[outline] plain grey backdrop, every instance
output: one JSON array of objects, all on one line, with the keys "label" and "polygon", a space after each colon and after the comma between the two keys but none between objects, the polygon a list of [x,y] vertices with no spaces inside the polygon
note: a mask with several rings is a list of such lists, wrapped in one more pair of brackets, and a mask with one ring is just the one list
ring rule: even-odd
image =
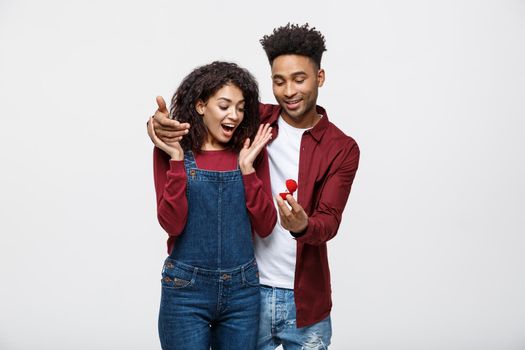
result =
[{"label": "plain grey backdrop", "polygon": [[157,223],[152,171],[152,145],[146,134],[146,120],[154,111],[156,94],[169,99],[182,78],[196,66],[218,59],[234,61],[249,69],[258,79],[263,101],[273,102],[269,66],[258,40],[280,24],[309,22],[325,34],[328,50],[322,59],[327,78],[318,100],[334,123],[358,141],[361,149],[361,163],[338,235],[329,244],[334,299],[332,350],[384,350],[525,350],[525,156],[525,2],[521,0],[365,1],[194,1],[58,1],[0,0],[0,336],[0,349],[159,349],[156,325],[160,294],[160,270],[166,254],[165,234]]}]

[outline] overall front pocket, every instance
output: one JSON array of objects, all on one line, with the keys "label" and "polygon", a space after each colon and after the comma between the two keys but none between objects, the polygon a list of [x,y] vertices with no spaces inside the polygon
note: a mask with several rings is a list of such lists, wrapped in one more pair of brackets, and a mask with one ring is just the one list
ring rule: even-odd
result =
[{"label": "overall front pocket", "polygon": [[162,272],[162,277],[161,281],[162,287],[176,289],[186,288],[194,284],[194,278],[193,273],[179,267],[172,263],[168,261],[164,264]]}]

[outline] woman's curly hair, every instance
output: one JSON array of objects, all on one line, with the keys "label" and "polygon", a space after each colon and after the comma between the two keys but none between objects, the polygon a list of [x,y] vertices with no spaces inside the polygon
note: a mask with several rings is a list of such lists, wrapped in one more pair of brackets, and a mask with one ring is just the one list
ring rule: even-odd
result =
[{"label": "woman's curly hair", "polygon": [[177,89],[171,100],[170,114],[172,118],[182,123],[187,122],[191,125],[188,134],[184,136],[180,142],[181,146],[185,151],[190,150],[199,151],[207,136],[207,129],[203,121],[202,116],[198,114],[195,108],[196,103],[200,100],[205,103],[220,89],[226,85],[233,85],[241,89],[244,99],[244,118],[234,133],[232,138],[228,144],[231,148],[237,151],[241,149],[247,137],[253,139],[260,124],[259,113],[259,93],[256,79],[245,69],[240,67],[235,63],[216,61],[197,68],[187,75]]},{"label": "woman's curly hair", "polygon": [[273,60],[280,55],[291,54],[306,56],[310,58],[317,64],[319,69],[321,66],[321,60],[323,52],[326,51],[324,36],[314,27],[310,28],[308,23],[301,26],[288,23],[287,25],[274,29],[272,35],[265,35],[260,41],[271,65],[273,64]]}]

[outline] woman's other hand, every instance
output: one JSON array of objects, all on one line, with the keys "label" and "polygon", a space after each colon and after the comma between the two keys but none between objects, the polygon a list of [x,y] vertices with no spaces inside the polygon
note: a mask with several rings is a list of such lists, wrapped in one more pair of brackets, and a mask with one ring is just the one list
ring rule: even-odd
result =
[{"label": "woman's other hand", "polygon": [[272,137],[270,124],[261,124],[255,137],[252,143],[249,138],[245,140],[243,147],[239,153],[239,164],[242,175],[246,175],[255,171],[253,163],[258,155],[264,147],[269,141]]}]

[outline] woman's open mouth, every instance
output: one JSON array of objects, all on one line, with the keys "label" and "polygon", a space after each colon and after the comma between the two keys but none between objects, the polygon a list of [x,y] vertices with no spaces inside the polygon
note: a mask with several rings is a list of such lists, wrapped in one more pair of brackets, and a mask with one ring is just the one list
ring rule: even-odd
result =
[{"label": "woman's open mouth", "polygon": [[222,129],[225,134],[225,135],[230,136],[232,135],[236,127],[236,125],[235,124],[225,123],[226,124],[221,124]]}]

